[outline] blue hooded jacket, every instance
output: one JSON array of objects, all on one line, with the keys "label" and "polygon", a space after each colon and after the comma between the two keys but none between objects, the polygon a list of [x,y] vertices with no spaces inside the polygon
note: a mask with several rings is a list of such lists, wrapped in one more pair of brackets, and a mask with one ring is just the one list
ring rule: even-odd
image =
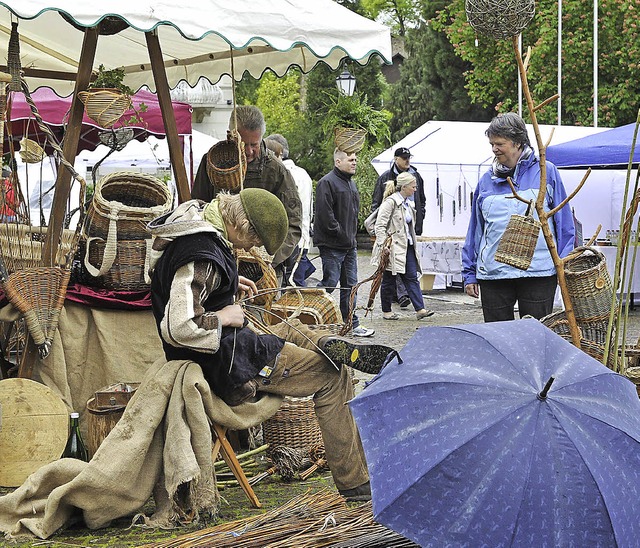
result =
[{"label": "blue hooded jacket", "polygon": [[[473,205],[465,243],[462,251],[463,279],[465,285],[476,283],[480,280],[492,280],[550,276],[557,273],[541,230],[530,267],[526,271],[495,261],[495,254],[501,237],[512,214],[526,215],[527,205],[514,197],[506,178],[496,176],[491,168],[481,178],[474,192]],[[521,156],[512,179],[519,196],[528,200],[536,201],[540,185],[540,165],[538,159],[533,152],[527,157]],[[573,216],[568,203],[548,221],[554,238],[559,256],[564,257],[573,249],[575,233]],[[552,209],[566,198],[566,192],[557,168],[551,162],[546,162],[547,178],[547,196],[544,207],[545,211]],[[536,211],[533,217],[538,218]]]}]

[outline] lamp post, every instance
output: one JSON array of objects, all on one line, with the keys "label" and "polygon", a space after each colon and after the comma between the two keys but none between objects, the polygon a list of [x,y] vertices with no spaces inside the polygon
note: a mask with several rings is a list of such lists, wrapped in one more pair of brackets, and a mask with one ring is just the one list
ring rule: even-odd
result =
[{"label": "lamp post", "polygon": [[344,95],[348,96],[352,96],[355,90],[356,78],[345,68],[340,75],[336,77],[336,84],[338,88]]}]

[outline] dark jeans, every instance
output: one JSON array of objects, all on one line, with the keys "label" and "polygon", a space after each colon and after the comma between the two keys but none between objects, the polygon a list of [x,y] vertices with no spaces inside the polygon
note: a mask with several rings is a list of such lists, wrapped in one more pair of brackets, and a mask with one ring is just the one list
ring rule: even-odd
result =
[{"label": "dark jeans", "polygon": [[[323,273],[323,278],[317,287],[324,287],[330,294],[339,284],[340,290],[340,308],[344,323],[348,321],[350,296],[352,287],[357,284],[357,248],[352,248],[347,250],[330,248],[325,246],[319,246],[319,251],[322,263]],[[352,324],[353,328],[359,327],[359,320],[355,312],[355,305],[356,301],[354,299],[354,310]]]},{"label": "dark jeans", "polygon": [[394,276],[389,270],[384,271],[381,287],[381,304],[383,312],[391,312],[391,307],[393,298],[396,292],[396,285],[399,289],[401,282],[406,289],[407,296],[409,297],[413,306],[416,311],[424,309],[424,302],[420,286],[417,275],[418,269],[414,251],[414,247],[410,245],[407,251],[405,270],[405,274],[398,274]]},{"label": "dark jeans", "polygon": [[552,312],[557,283],[557,275],[551,276],[496,280],[479,280],[480,290],[480,295],[485,322],[514,320],[514,307],[517,301],[520,318],[527,315],[540,319]]}]

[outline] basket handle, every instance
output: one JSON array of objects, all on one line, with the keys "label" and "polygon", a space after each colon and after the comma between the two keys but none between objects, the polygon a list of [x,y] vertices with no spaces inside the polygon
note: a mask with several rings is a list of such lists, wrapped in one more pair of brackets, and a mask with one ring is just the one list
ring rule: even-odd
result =
[{"label": "basket handle", "polygon": [[590,251],[601,259],[607,261],[603,253],[593,247],[589,246],[580,246],[573,249],[573,250],[562,260],[566,262],[570,260],[575,259],[586,251]]},{"label": "basket handle", "polygon": [[152,249],[153,240],[154,239],[150,238],[146,240],[146,247],[144,267],[144,283],[151,285],[151,278],[149,273],[150,271],[150,257]]},{"label": "basket handle", "polygon": [[533,199],[528,202],[527,209],[525,215],[525,216],[529,217],[533,217],[534,203]]},{"label": "basket handle", "polygon": [[96,240],[105,241],[97,237],[91,237],[87,239],[84,260],[84,265],[90,275],[94,277],[104,276],[110,269],[113,265],[117,252],[116,240],[114,238],[110,240],[111,236],[111,230],[110,230],[103,255],[100,268],[96,268],[90,263],[89,256],[90,246],[92,241]]}]

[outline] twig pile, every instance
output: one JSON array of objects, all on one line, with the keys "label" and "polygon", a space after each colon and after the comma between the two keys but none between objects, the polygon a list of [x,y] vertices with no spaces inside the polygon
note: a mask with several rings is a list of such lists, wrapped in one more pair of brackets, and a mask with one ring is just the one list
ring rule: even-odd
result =
[{"label": "twig pile", "polygon": [[340,495],[327,491],[322,491],[315,494],[308,492],[292,499],[280,507],[258,516],[226,523],[158,543],[154,541],[153,548],[191,548],[213,546],[217,548],[282,548],[294,546],[298,548],[336,548],[340,547],[395,548],[415,548],[417,545],[383,526],[374,522],[370,503],[349,508]]}]

